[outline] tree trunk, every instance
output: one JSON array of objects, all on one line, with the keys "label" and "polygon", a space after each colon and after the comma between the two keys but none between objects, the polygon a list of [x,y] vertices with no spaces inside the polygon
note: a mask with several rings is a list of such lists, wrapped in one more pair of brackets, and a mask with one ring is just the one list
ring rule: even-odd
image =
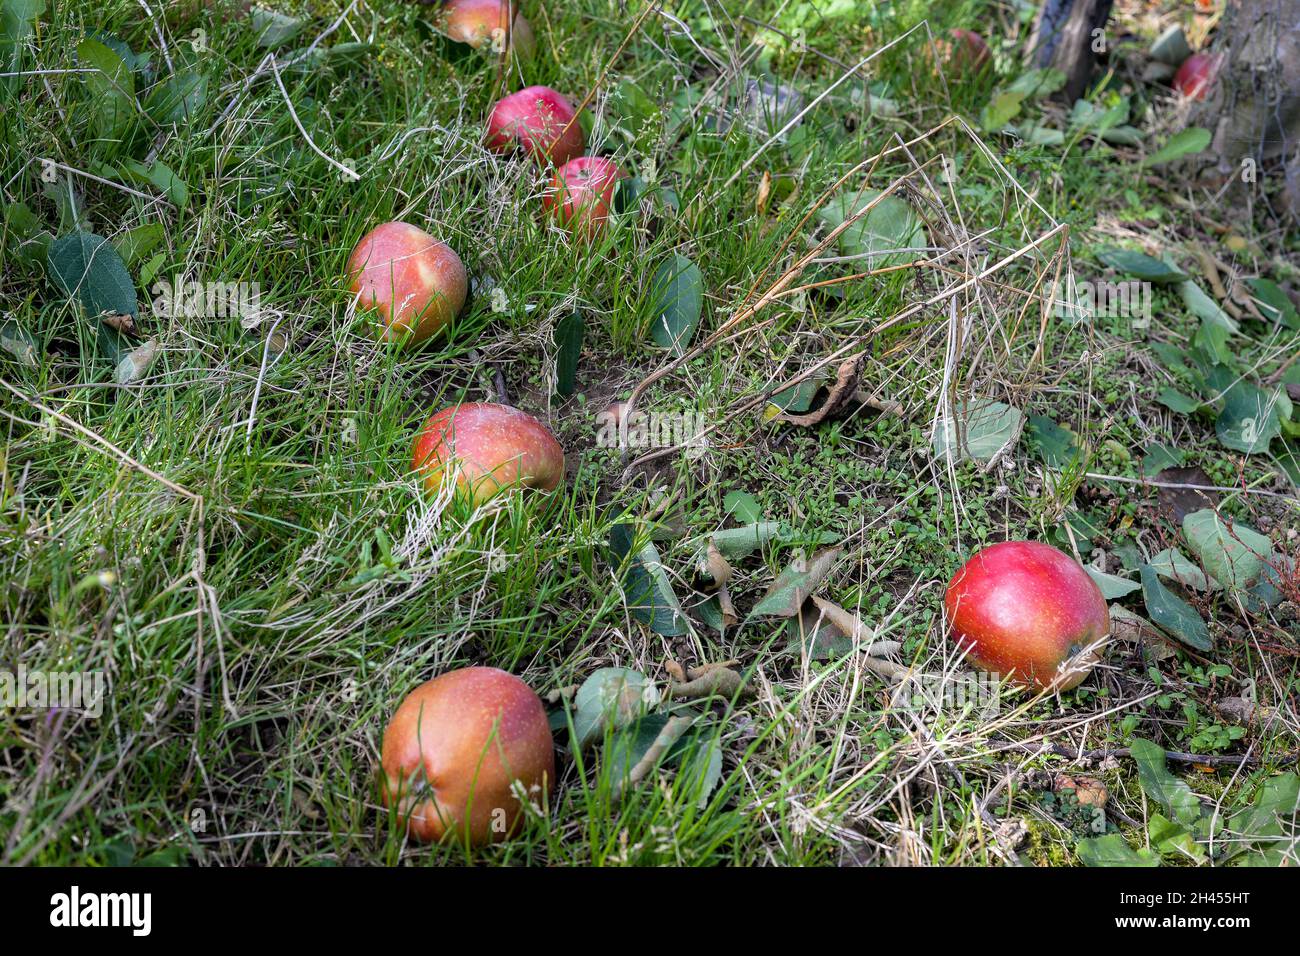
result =
[{"label": "tree trunk", "polygon": [[1204,179],[1212,185],[1227,185],[1229,202],[1242,203],[1259,200],[1266,194],[1259,188],[1281,176],[1280,204],[1289,216],[1300,219],[1300,0],[1236,0],[1230,4],[1212,47],[1222,58],[1218,74],[1205,100],[1193,106],[1188,125],[1208,128],[1214,136],[1202,170]]},{"label": "tree trunk", "polygon": [[1113,0],[1044,0],[1037,16],[1028,46],[1029,63],[1034,67],[1060,69],[1067,78],[1062,93],[1070,103],[1082,96],[1092,75],[1099,51],[1093,33],[1104,28],[1110,14]]}]

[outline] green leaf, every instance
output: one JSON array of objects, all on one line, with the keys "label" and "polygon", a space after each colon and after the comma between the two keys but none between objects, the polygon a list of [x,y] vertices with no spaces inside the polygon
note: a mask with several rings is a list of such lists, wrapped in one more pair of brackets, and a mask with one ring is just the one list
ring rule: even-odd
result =
[{"label": "green leaf", "polygon": [[1184,643],[1198,650],[1209,651],[1213,643],[1206,624],[1192,607],[1175,595],[1161,583],[1155,568],[1148,564],[1142,564],[1140,571],[1145,605],[1150,618],[1164,630]]},{"label": "green leaf", "polygon": [[[975,398],[968,402],[963,400],[958,406],[956,420],[950,417],[941,420],[936,429],[933,444],[936,457],[943,458],[951,451],[956,459],[967,457],[980,461],[989,461],[1001,449],[1017,440],[1024,423],[1024,414],[1017,409],[1004,403],[985,398]],[[965,438],[959,446],[958,438]]]},{"label": "green leaf", "polygon": [[165,239],[165,230],[162,223],[146,223],[115,236],[111,241],[113,246],[128,267],[148,256]]},{"label": "green leaf", "polygon": [[657,345],[670,349],[679,355],[684,353],[696,330],[702,313],[704,289],[703,277],[698,267],[688,258],[675,253],[659,266],[650,283],[650,300],[654,317],[651,327],[652,338]]},{"label": "green leaf", "polygon": [[183,69],[154,86],[144,101],[143,108],[148,115],[161,125],[185,123],[194,118],[207,102],[208,77],[195,69]]},{"label": "green leaf", "polygon": [[845,256],[859,256],[866,259],[865,268],[878,269],[910,262],[925,253],[904,250],[924,249],[929,243],[924,224],[913,208],[904,200],[892,194],[882,196],[880,191],[866,188],[845,190],[831,197],[818,212],[818,219],[830,229],[836,229],[873,201],[879,200],[868,213],[844,230],[837,239],[840,250]]},{"label": "green leaf", "polygon": [[1281,323],[1292,329],[1300,330],[1300,315],[1283,289],[1271,280],[1261,277],[1255,277],[1247,280],[1260,307],[1261,313],[1271,321]]},{"label": "green leaf", "polygon": [[1179,270],[1160,260],[1136,251],[1115,247],[1110,247],[1097,252],[1098,259],[1104,264],[1123,274],[1157,284],[1169,284],[1186,281],[1187,276]]},{"label": "green leaf", "polygon": [[1199,864],[1206,860],[1206,852],[1196,841],[1194,836],[1187,826],[1170,820],[1161,814],[1153,812],[1148,821],[1148,839],[1153,849],[1160,854]]},{"label": "green leaf", "polygon": [[1203,509],[1187,514],[1183,520],[1183,532],[1193,553],[1198,557],[1207,572],[1216,580],[1229,587],[1245,588],[1258,579],[1272,553],[1271,540],[1242,522],[1227,523],[1212,509]]},{"label": "green leaf", "polygon": [[302,31],[306,25],[304,20],[264,8],[255,6],[250,10],[250,18],[258,47],[272,49],[290,41]]},{"label": "green leaf", "polygon": [[1171,548],[1152,556],[1149,563],[1161,577],[1171,580],[1181,585],[1203,591],[1211,590],[1220,586],[1217,581],[1208,576],[1202,568],[1192,562],[1178,550]]},{"label": "green leaf", "polygon": [[1038,452],[1044,463],[1053,468],[1064,468],[1077,458],[1079,452],[1073,432],[1059,425],[1052,418],[1036,415],[1028,415],[1026,429],[1030,443]]},{"label": "green leaf", "polygon": [[1214,425],[1219,442],[1228,448],[1250,454],[1266,451],[1272,439],[1280,435],[1279,402],[1276,391],[1267,392],[1250,382],[1242,380],[1234,383],[1224,394],[1224,405]]},{"label": "green leaf", "polygon": [[124,177],[139,185],[152,185],[164,192],[170,201],[180,209],[187,204],[189,196],[187,184],[178,177],[166,164],[156,160],[148,167],[134,160],[128,159],[123,162],[119,168]]},{"label": "green leaf", "polygon": [[839,547],[823,550],[807,561],[798,559],[784,569],[751,612],[751,617],[764,617],[768,616],[793,617],[798,614],[804,602],[819,586],[841,554]]},{"label": "green leaf", "polygon": [[1226,826],[1230,838],[1228,857],[1241,851],[1246,844],[1263,843],[1287,843],[1286,828],[1295,826],[1300,809],[1300,776],[1291,771],[1265,780],[1251,805],[1232,814]]},{"label": "green leaf", "polygon": [[620,728],[639,720],[649,709],[657,704],[659,697],[653,682],[639,672],[627,668],[607,667],[594,671],[579,688],[573,699],[575,749],[582,751],[602,735],[607,727]]},{"label": "green leaf", "polygon": [[1181,392],[1169,387],[1164,387],[1156,398],[1158,402],[1171,410],[1181,414],[1191,414],[1197,411],[1203,403],[1199,400],[1188,396]]},{"label": "green leaf", "polygon": [[1240,331],[1239,324],[1193,280],[1188,280],[1179,284],[1179,290],[1185,304],[1192,313],[1206,322],[1211,322],[1221,326],[1233,334]]},{"label": "green leaf", "polygon": [[1174,819],[1187,828],[1194,826],[1201,817],[1200,802],[1187,783],[1170,773],[1167,768],[1165,751],[1155,743],[1141,739],[1134,739],[1130,746],[1130,753],[1137,766],[1141,787],[1148,797],[1172,815]]},{"label": "green leaf", "polygon": [[763,519],[763,514],[760,504],[752,494],[739,490],[734,490],[726,494],[723,501],[724,512],[733,516],[737,521],[753,524]]},{"label": "green leaf", "polygon": [[133,120],[135,108],[134,73],[117,53],[98,40],[86,38],[77,45],[77,59],[84,67],[95,71],[83,75],[86,87],[92,99],[89,112],[91,127],[97,137],[108,141],[121,140]]},{"label": "green leaf", "polygon": [[633,525],[618,522],[611,530],[610,548],[616,567],[621,570],[624,596],[631,616],[659,634],[665,636],[679,636],[689,632],[689,622],[675,594],[656,547],[650,541],[633,552],[636,534]]},{"label": "green leaf", "polygon": [[1168,139],[1163,146],[1144,160],[1142,167],[1156,166],[1189,155],[1201,152],[1210,144],[1212,137],[1210,131],[1197,127],[1188,127]]},{"label": "green leaf", "polygon": [[1089,565],[1084,565],[1084,569],[1100,589],[1104,598],[1108,601],[1119,599],[1141,588],[1141,584],[1120,576],[1103,572]]},{"label": "green leaf", "polygon": [[53,280],[65,294],[78,300],[89,317],[96,318],[105,314],[138,316],[138,306],[135,287],[120,256],[110,243],[98,235],[79,231],[56,239],[49,248],[49,265]]},{"label": "green leaf", "polygon": [[22,365],[32,368],[38,367],[40,363],[41,350],[36,340],[29,331],[13,319],[0,324],[0,352],[6,354]]},{"label": "green leaf", "polygon": [[686,748],[686,757],[679,772],[679,786],[686,794],[695,798],[697,807],[703,809],[708,805],[710,795],[721,779],[723,763],[723,751],[716,732],[698,733]]},{"label": "green leaf", "polygon": [[1122,835],[1113,832],[1104,836],[1079,840],[1076,849],[1080,862],[1086,867],[1155,867],[1160,865],[1159,857],[1146,848],[1134,852]]},{"label": "green leaf", "polygon": [[1025,98],[1049,96],[1064,87],[1067,77],[1063,70],[1056,69],[1033,69],[1022,74],[1007,88],[1009,92],[1022,94]]},{"label": "green leaf", "polygon": [[724,529],[707,536],[705,540],[711,540],[724,557],[730,560],[739,560],[748,556],[785,532],[785,526],[780,522],[769,521],[753,523],[739,528]]},{"label": "green leaf", "polygon": [[1019,114],[1023,102],[1026,97],[1025,93],[1014,90],[1008,90],[996,94],[982,110],[980,119],[982,128],[987,132],[995,132],[1001,129]]},{"label": "green leaf", "polygon": [[1158,442],[1150,442],[1145,447],[1145,454],[1142,460],[1142,472],[1147,475],[1155,475],[1166,468],[1181,467],[1187,458],[1185,452],[1175,446]]},{"label": "green leaf", "polygon": [[554,332],[554,340],[556,348],[556,391],[563,396],[569,396],[574,392],[576,385],[576,371],[583,343],[586,322],[580,312],[575,311],[557,321]]}]

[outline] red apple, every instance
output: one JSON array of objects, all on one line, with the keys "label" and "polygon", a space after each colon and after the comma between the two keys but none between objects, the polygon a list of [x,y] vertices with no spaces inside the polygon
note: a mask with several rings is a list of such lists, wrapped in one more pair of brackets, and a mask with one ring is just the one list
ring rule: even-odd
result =
[{"label": "red apple", "polygon": [[979,550],[951,579],[945,597],[945,608],[951,636],[977,668],[1006,676],[1020,684],[1050,691],[1067,690],[1078,685],[1098,660],[1100,648],[1109,634],[1109,610],[1100,590],[1080,564],[1062,552],[1044,543],[1029,541],[1007,541]]},{"label": "red apple", "polygon": [[597,237],[604,228],[611,211],[617,181],[627,175],[613,161],[602,157],[585,156],[570,160],[556,170],[550,187],[543,197],[544,208],[555,215],[574,235],[591,240]]},{"label": "red apple", "polygon": [[347,265],[350,291],[359,298],[359,307],[376,311],[383,322],[381,338],[391,341],[404,340],[408,346],[424,341],[447,325],[463,307],[468,289],[467,273],[461,260],[451,248],[417,227],[403,222],[387,222],[377,227],[363,237],[350,255]]},{"label": "red apple", "polygon": [[534,36],[529,23],[512,0],[447,0],[440,11],[439,27],[446,36],[455,42],[467,44],[477,49],[487,47],[499,53],[509,49],[522,59],[531,59],[535,48]]},{"label": "red apple", "polygon": [[531,86],[503,98],[495,104],[489,117],[486,144],[488,148],[500,153],[508,152],[518,144],[539,159],[558,166],[581,154],[585,147],[584,137],[573,106],[563,95],[546,86]]},{"label": "red apple", "polygon": [[955,68],[976,73],[983,69],[991,60],[991,53],[987,43],[981,35],[972,31],[961,29],[950,30],[952,44],[948,49],[948,63]]},{"label": "red apple", "polygon": [[455,476],[457,492],[475,506],[481,505],[502,491],[516,485],[551,491],[563,481],[565,464],[563,450],[549,430],[531,415],[510,406],[490,403],[468,403],[441,410],[429,418],[417,436],[413,452],[413,464],[429,491],[437,493],[448,473]]},{"label": "red apple", "polygon": [[1177,91],[1185,96],[1198,100],[1204,99],[1217,73],[1221,56],[1209,53],[1193,53],[1182,63],[1174,77],[1173,86]]},{"label": "red apple", "polygon": [[505,671],[487,667],[470,667],[448,672],[415,688],[402,702],[384,731],[381,754],[382,772],[381,793],[385,806],[395,806],[400,820],[415,838],[428,842],[440,840],[450,830],[473,847],[508,838],[524,809],[513,789],[517,780],[531,801],[539,805],[554,790],[555,776],[553,739],[542,702],[527,684]]}]

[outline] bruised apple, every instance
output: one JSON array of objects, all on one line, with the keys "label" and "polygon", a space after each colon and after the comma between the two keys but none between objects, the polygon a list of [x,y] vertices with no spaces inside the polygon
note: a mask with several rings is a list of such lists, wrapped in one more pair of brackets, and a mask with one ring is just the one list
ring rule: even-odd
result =
[{"label": "bruised apple", "polygon": [[595,239],[604,228],[612,208],[614,193],[618,180],[626,175],[614,162],[603,157],[585,156],[571,160],[556,170],[550,187],[543,197],[544,208],[553,215],[575,235],[589,239]]},{"label": "bruised apple", "polygon": [[468,285],[467,273],[459,256],[447,245],[415,226],[404,222],[388,222],[377,227],[363,237],[350,255],[347,265],[350,291],[358,298],[359,308],[376,311],[382,322],[382,338],[412,345],[422,342],[442,329],[459,313],[466,300]]},{"label": "bruised apple", "polygon": [[1077,687],[1099,658],[1099,650],[1109,634],[1109,611],[1100,589],[1079,563],[1057,549],[1038,541],[1007,541],[979,550],[951,579],[945,597],[945,608],[950,634],[975,667],[1006,676],[1019,684],[1050,691],[1062,691]]},{"label": "bruised apple", "polygon": [[531,59],[535,49],[535,39],[529,23],[512,0],[449,0],[442,6],[439,17],[439,27],[448,38],[455,42],[467,44],[477,49],[487,47],[498,54],[509,50],[522,60]]},{"label": "bruised apple", "polygon": [[1198,100],[1204,99],[1217,74],[1219,59],[1218,55],[1207,53],[1193,53],[1182,63],[1174,77],[1173,84],[1177,91],[1187,97]]},{"label": "bruised apple", "polygon": [[495,403],[466,403],[443,409],[429,418],[417,436],[413,452],[413,466],[430,492],[437,493],[449,475],[454,477],[458,494],[477,507],[507,488],[519,486],[551,491],[564,480],[564,451],[549,430],[534,417],[516,408]]},{"label": "bruised apple", "polygon": [[553,790],[555,779],[553,739],[542,703],[529,685],[505,671],[487,667],[470,667],[447,672],[417,687],[403,700],[384,731],[381,754],[382,773],[381,790],[384,805],[395,807],[399,819],[417,840],[436,842],[450,831],[473,847],[508,838],[524,810],[514,790],[521,784],[527,801],[540,805]]},{"label": "bruised apple", "polygon": [[485,144],[494,152],[505,153],[519,146],[541,161],[558,166],[581,154],[585,147],[585,140],[573,106],[566,97],[549,87],[531,86],[504,97],[495,104],[489,117]]}]

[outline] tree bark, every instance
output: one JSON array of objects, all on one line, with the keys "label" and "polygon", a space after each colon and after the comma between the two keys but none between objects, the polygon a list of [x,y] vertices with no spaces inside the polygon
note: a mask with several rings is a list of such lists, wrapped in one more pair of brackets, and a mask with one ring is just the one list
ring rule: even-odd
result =
[{"label": "tree bark", "polygon": [[1097,54],[1094,50],[1094,31],[1104,28],[1111,11],[1113,0],[1044,0],[1035,21],[1028,48],[1031,66],[1061,70],[1067,78],[1062,93],[1070,103],[1083,96],[1097,60]]},{"label": "tree bark", "polygon": [[1222,56],[1218,74],[1205,100],[1192,107],[1188,125],[1208,128],[1214,137],[1202,163],[1201,176],[1210,185],[1227,186],[1229,203],[1248,203],[1266,195],[1261,188],[1281,176],[1280,211],[1300,219],[1300,0],[1237,0],[1231,2],[1211,48]]}]

